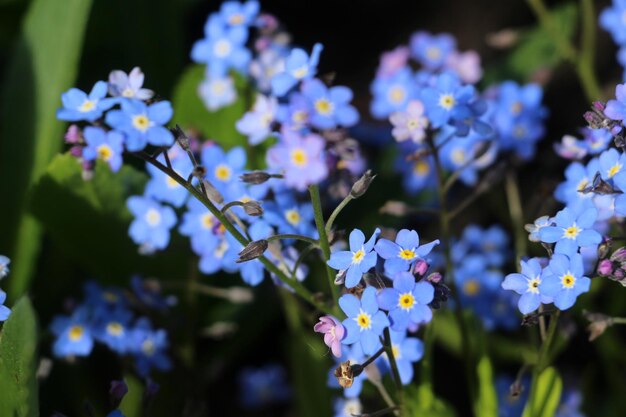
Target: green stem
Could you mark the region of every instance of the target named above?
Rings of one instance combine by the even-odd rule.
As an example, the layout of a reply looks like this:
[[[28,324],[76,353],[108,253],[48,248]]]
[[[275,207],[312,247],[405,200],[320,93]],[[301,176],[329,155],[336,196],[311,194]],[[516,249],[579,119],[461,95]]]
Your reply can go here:
[[[537,395],[538,391],[536,387],[539,376],[543,370],[547,367],[549,360],[549,351],[553,341],[558,325],[558,320],[561,312],[557,309],[552,317],[551,317],[547,333],[545,340],[541,344],[539,355],[533,373],[533,379],[531,389],[528,400],[531,405],[530,415],[534,417],[535,413],[534,406],[535,402],[535,396]],[[540,414],[542,410],[538,410]]]
[[[190,194],[204,205],[236,239],[241,244],[245,247],[249,242],[246,238],[212,202],[201,192],[174,171],[169,169],[157,160],[144,153],[134,153],[132,154],[151,164],[164,173],[186,189]],[[309,290],[297,281],[291,279],[273,263],[265,257],[261,255],[258,259],[268,271],[274,274],[285,284],[295,291],[294,292],[317,309],[327,314],[333,314],[333,311],[323,304],[319,302]]]
[[[390,365],[392,373],[396,388],[399,406],[399,416],[402,417],[406,415],[405,411],[404,392],[402,383],[397,365],[396,359],[393,352],[393,346],[391,340],[390,332],[388,327],[385,327],[383,335],[384,335],[384,347],[389,360]]]
[[[339,204],[333,211],[330,216],[327,222],[326,223],[325,230],[327,235],[330,234],[333,225],[335,220],[338,215],[347,205],[350,201],[354,199],[351,194],[348,194]]]
[[[338,315],[340,312],[338,308],[339,290],[338,285],[335,285],[335,272],[326,264],[330,258],[330,246],[324,220],[319,189],[320,188],[316,185],[309,186],[309,191],[314,211],[315,221],[319,236],[319,245],[322,252],[326,273],[331,295],[333,300],[333,305]]]
[[[524,223],[520,192],[515,172],[511,169],[508,169],[506,176],[506,181],[505,186],[508,205],[512,223],[514,239],[516,262],[516,267],[519,268],[522,257],[526,254],[526,237],[524,231]]]
[[[315,239],[303,235],[295,234],[276,234],[265,239],[269,242],[275,240],[289,239],[293,239],[298,240],[309,243],[312,245],[318,245],[319,242]]]

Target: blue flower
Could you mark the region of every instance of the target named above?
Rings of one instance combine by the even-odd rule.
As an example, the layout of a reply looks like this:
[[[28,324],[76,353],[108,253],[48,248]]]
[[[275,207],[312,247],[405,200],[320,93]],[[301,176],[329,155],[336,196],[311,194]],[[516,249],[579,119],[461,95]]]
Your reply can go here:
[[[377,299],[380,308],[389,312],[393,330],[400,331],[405,331],[408,327],[410,323],[417,324],[421,324],[430,322],[432,318],[432,312],[428,306],[434,297],[434,288],[429,282],[421,281],[416,283],[415,278],[410,272],[400,272],[394,276],[393,283],[393,288],[386,288],[379,292]]]
[[[557,213],[555,220],[556,225],[544,227],[539,231],[539,236],[542,241],[548,243],[556,243],[555,252],[571,255],[577,252],[579,247],[595,245],[599,244],[602,240],[602,236],[592,228],[598,216],[598,211],[594,208],[589,208],[579,213],[577,213],[567,207]]]
[[[355,108],[349,104],[353,96],[352,92],[349,88],[342,86],[338,86],[327,88],[319,79],[312,79],[303,82],[301,89],[303,96],[308,99],[310,108],[310,123],[315,127],[319,129],[330,129],[334,128],[338,125],[344,127],[349,127],[357,123],[359,119],[359,115]]]
[[[203,147],[201,155],[201,160],[203,165],[207,171],[206,178],[221,192],[225,194],[229,185],[235,182],[239,182],[239,175],[243,173],[246,162],[246,155],[245,150],[241,147],[235,147],[226,152],[219,146],[215,144],[209,144]]]
[[[544,227],[550,226],[554,221],[548,216],[541,216],[535,220],[533,224],[529,224],[525,225],[525,229],[529,232],[529,240],[533,242],[540,242],[541,240],[539,236],[539,231]]]
[[[608,180],[612,179],[615,175],[619,174],[624,168],[626,164],[626,155],[620,152],[613,148],[610,148],[600,154],[599,158],[600,172],[603,180]]]
[[[259,12],[259,2],[254,0],[250,0],[244,3],[240,3],[236,1],[228,1],[223,3],[220,8],[219,15],[223,21],[232,26],[251,26]]]
[[[416,92],[412,73],[409,67],[404,67],[389,77],[379,77],[374,80],[370,88],[373,98],[370,108],[371,114],[378,119],[383,119],[388,117],[391,113],[405,110],[408,102],[416,98]]]
[[[254,409],[285,402],[291,398],[291,390],[286,380],[286,375],[283,367],[277,364],[269,364],[259,368],[244,368],[241,372],[238,379],[239,380],[240,402],[242,406],[248,409]]]
[[[88,318],[88,313],[84,306],[75,310],[71,316],[58,316],[54,318],[50,326],[52,333],[57,337],[53,345],[53,354],[57,357],[88,356],[91,352],[93,347],[94,341],[91,334],[91,327]]]
[[[135,220],[130,224],[129,234],[135,243],[142,245],[148,251],[163,249],[168,245],[170,237],[170,230],[175,224],[177,220],[176,215],[173,209],[167,206],[163,206],[149,198],[138,196],[132,196],[127,201],[127,205],[132,214],[135,216]]]
[[[298,203],[293,192],[287,191],[275,194],[275,202],[269,201],[263,205],[264,209],[264,219],[273,226],[277,227],[279,233],[292,234],[298,234],[318,239],[318,234],[314,224],[314,212],[311,203]]]
[[[92,122],[101,117],[102,113],[112,107],[117,102],[113,99],[103,99],[106,95],[108,86],[106,82],[102,81],[98,81],[94,86],[88,95],[79,89],[73,88],[62,94],[61,98],[64,108],[58,109],[56,115],[59,120],[70,121],[87,121]]]
[[[566,168],[565,173],[566,181],[558,185],[555,191],[554,195],[556,199],[572,209],[577,210],[584,208],[593,206],[592,199],[594,193],[586,193],[582,191],[592,184],[595,174],[600,171],[599,161],[596,157],[588,162],[586,167],[578,162],[573,162]]]
[[[411,157],[416,149],[412,144],[401,144],[399,148],[403,151],[397,158],[395,166],[397,170],[401,173],[403,181],[403,186],[408,193],[414,194],[425,189],[434,188],[436,185],[436,181],[434,163],[432,156],[427,156],[416,159]]]
[[[147,377],[153,367],[161,371],[166,371],[172,368],[171,362],[166,353],[168,346],[167,333],[164,329],[153,330],[151,323],[147,318],[143,317],[138,319],[130,335],[130,346],[129,350],[135,358],[135,364],[138,374],[143,377]]]
[[[171,119],[173,112],[170,102],[166,101],[162,101],[148,106],[143,101],[132,99],[122,100],[121,106],[121,110],[113,110],[107,113],[106,118],[106,123],[115,129],[118,129],[126,134],[126,148],[132,152],[141,150],[145,148],[148,143],[157,146],[171,146],[174,142],[174,136],[168,129],[162,126]]]
[[[424,346],[422,341],[416,338],[406,337],[406,331],[399,332],[393,331],[390,332],[391,338],[392,349],[402,384],[407,385],[412,381],[414,373],[413,367],[413,363],[418,361],[423,357],[424,351]],[[384,357],[388,361],[387,355],[385,353]]]
[[[522,314],[528,314],[536,310],[542,302],[546,304],[553,302],[552,298],[541,294],[540,289],[542,271],[542,267],[538,258],[533,258],[526,261],[521,261],[521,273],[516,273],[508,274],[502,284],[502,288],[506,290],[512,290],[521,295],[517,305]]]
[[[351,417],[363,414],[362,413],[362,408],[360,400],[357,398],[336,398],[333,405],[334,411],[334,417]]]
[[[132,318],[132,314],[129,310],[123,309],[116,309],[97,319],[93,329],[93,335],[95,339],[105,344],[112,350],[120,354],[124,354],[130,349],[130,330],[129,326]]]
[[[131,279],[131,287],[134,295],[142,305],[151,309],[160,310],[166,310],[177,303],[177,300],[175,296],[163,296],[161,293],[161,287],[157,281],[150,279],[143,280],[138,276],[133,276]]]
[[[114,131],[105,132],[103,129],[89,126],[84,129],[84,137],[87,145],[83,150],[83,158],[88,161],[92,161],[98,159],[102,160],[108,164],[113,172],[117,172],[120,168],[122,164],[122,158],[124,137],[120,132]]]
[[[108,85],[110,96],[117,97],[136,98],[142,100],[147,100],[153,97],[154,93],[153,91],[142,87],[144,80],[144,75],[139,67],[134,67],[128,75],[124,71],[118,70],[112,71],[109,75],[109,83]]]
[[[622,0],[614,0],[612,6],[603,10],[600,15],[599,21],[601,26],[606,30],[610,32],[615,42],[620,45],[624,45],[626,42],[626,21],[623,19],[626,12],[626,1]]]
[[[188,211],[183,214],[179,231],[182,235],[190,237],[194,252],[201,256],[204,254],[215,250],[224,233],[224,228],[219,221],[201,202],[194,198],[189,200],[187,205]],[[217,263],[217,268],[209,273],[219,270],[219,263]]]
[[[1,279],[8,275],[10,271],[9,269],[10,259],[4,255],[0,255],[0,279]]]
[[[297,91],[295,91],[289,95],[289,102],[286,104],[280,105],[277,115],[277,120],[285,127],[291,130],[301,130],[308,126],[310,117],[310,108],[309,103],[306,97]]]
[[[509,238],[506,232],[499,225],[494,225],[486,229],[483,229],[476,225],[468,225],[463,232],[462,239],[453,246],[453,258],[455,262],[461,262],[470,250],[481,254],[485,259],[488,266],[500,267],[504,265],[509,255]]]
[[[237,95],[232,77],[228,76],[220,77],[208,75],[206,79],[199,85],[198,92],[200,97],[208,110],[214,111],[227,106],[235,102]]]
[[[320,54],[323,49],[322,44],[316,43],[313,48],[312,52],[310,56],[302,49],[298,48],[294,48],[286,59],[284,71],[277,74],[271,79],[272,92],[273,96],[282,97],[300,81],[312,78],[316,73]]]
[[[462,85],[457,75],[450,72],[445,72],[437,77],[433,86],[425,88],[421,91],[421,99],[426,108],[426,113],[432,126],[436,128],[443,126],[451,120],[462,120],[471,115],[470,109],[467,105],[474,97],[476,93],[474,87],[470,85]]]
[[[266,140],[272,134],[272,124],[278,110],[278,103],[275,97],[266,97],[260,94],[258,94],[253,109],[245,114],[236,124],[237,130],[248,137],[248,142],[252,145],[256,145]]]
[[[186,188],[181,185],[166,174],[151,164],[146,164],[146,167],[152,178],[146,185],[144,196],[152,198],[160,202],[169,203],[176,207],[181,207],[186,200],[189,194]],[[193,165],[186,153],[178,144],[176,144],[167,151],[172,168],[180,177],[187,179],[193,169]],[[165,165],[165,159],[162,154],[156,159],[160,162]]]
[[[209,73],[213,76],[218,77],[223,77],[227,75],[229,69],[234,69],[242,73],[246,71],[251,58],[251,53],[245,46],[248,36],[248,31],[246,27],[238,26],[226,26],[217,14],[209,17],[204,27],[205,37],[194,44],[191,53],[191,57],[194,62],[207,64]]]
[[[363,352],[368,355],[373,355],[381,346],[379,338],[382,334],[384,328],[389,326],[389,321],[387,317],[383,312],[379,310],[376,300],[376,289],[372,287],[367,287],[364,291],[360,300],[352,294],[345,294],[339,300],[339,304],[341,308],[348,317],[342,323],[346,330],[346,335],[342,342],[343,344],[350,345],[360,342]]]
[[[387,273],[392,275],[398,272],[407,271],[418,259],[422,259],[430,253],[434,246],[439,244],[439,239],[424,245],[419,246],[419,236],[416,231],[412,230],[403,229],[398,232],[395,243],[385,239],[380,239],[375,246],[375,250],[382,258],[386,260],[384,266]]]
[[[330,259],[327,263],[331,268],[338,270],[347,270],[345,284],[347,288],[353,288],[359,283],[363,274],[367,272],[376,265],[377,259],[376,252],[373,251],[376,239],[380,233],[380,229],[376,229],[370,239],[366,243],[364,233],[358,229],[354,229],[349,235],[350,251],[340,251],[332,253]]]
[[[0,290],[0,322],[3,321],[7,320],[11,313],[11,310],[7,307],[4,304],[6,300],[7,295],[4,291]]]
[[[576,253],[569,256],[557,253],[553,255],[548,266],[544,271],[539,289],[542,294],[553,297],[555,306],[561,310],[566,310],[573,306],[578,296],[583,293],[589,291],[591,280],[584,276],[583,263],[581,255]]]
[[[448,57],[456,48],[456,42],[453,36],[448,34],[432,35],[426,32],[421,31],[412,35],[410,42],[411,53],[414,58],[427,69],[431,71],[435,71],[441,68],[445,63]]]

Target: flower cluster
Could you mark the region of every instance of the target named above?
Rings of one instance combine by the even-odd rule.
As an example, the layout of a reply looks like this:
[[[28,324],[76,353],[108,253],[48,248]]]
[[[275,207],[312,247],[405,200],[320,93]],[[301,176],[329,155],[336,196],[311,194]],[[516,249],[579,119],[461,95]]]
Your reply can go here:
[[[286,379],[285,369],[281,366],[277,364],[268,364],[258,368],[245,368],[239,373],[240,403],[244,408],[252,410],[265,407],[279,403],[283,403],[291,398],[291,391]]]
[[[84,285],[84,300],[74,306],[68,314],[56,316],[49,327],[54,336],[53,353],[55,357],[66,358],[91,355],[95,342],[99,342],[118,355],[131,357],[140,376],[148,376],[153,368],[162,371],[171,369],[171,362],[166,352],[168,348],[168,338],[166,330],[154,328],[150,319],[135,313],[135,309],[167,310],[176,300],[172,298],[161,296],[158,286],[134,276],[132,280],[132,294],[117,287],[104,288],[92,281]]]

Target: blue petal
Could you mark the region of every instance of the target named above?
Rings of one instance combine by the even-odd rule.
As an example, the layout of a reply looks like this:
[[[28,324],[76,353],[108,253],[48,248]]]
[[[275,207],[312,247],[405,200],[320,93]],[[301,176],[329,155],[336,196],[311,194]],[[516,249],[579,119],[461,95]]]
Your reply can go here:
[[[350,294],[345,294],[339,298],[339,304],[341,308],[348,317],[357,317],[360,311],[361,305],[359,301],[354,295]]]
[[[386,288],[378,293],[377,297],[377,301],[380,308],[388,311],[393,310],[397,307],[399,294],[395,289],[390,288]]]
[[[395,241],[401,248],[408,249],[417,248],[419,245],[419,236],[415,230],[402,229],[398,233]]]
[[[345,285],[348,288],[352,288],[356,286],[360,281],[362,277],[362,273],[359,265],[351,265],[348,269],[346,274]]]
[[[518,301],[518,308],[522,314],[528,314],[534,311],[539,308],[540,302],[540,294],[534,294],[530,292],[527,292],[522,295]]]
[[[378,335],[371,331],[363,331],[360,338],[362,347],[365,354],[369,355],[373,355],[380,348],[381,344]]]
[[[434,298],[434,289],[433,285],[428,282],[420,281],[415,286],[413,293],[415,300],[421,304],[425,305],[430,303]]]
[[[415,323],[426,323],[431,321],[432,317],[432,310],[428,306],[422,305],[416,305],[411,309],[410,314],[411,321]]]
[[[507,275],[502,283],[502,288],[506,290],[513,290],[519,294],[523,294],[527,292],[528,286],[528,279],[524,275],[517,273],[513,273]]]
[[[347,269],[352,264],[352,260],[353,254],[348,251],[339,251],[331,254],[331,256],[327,264],[332,268],[338,270],[343,270]]]
[[[379,239],[375,246],[375,250],[381,258],[388,259],[393,258],[397,256],[401,249],[397,244],[386,239]]]
[[[439,244],[440,242],[439,240],[435,240],[427,244],[421,246],[417,249],[416,254],[420,257],[422,258],[429,254],[435,246]]]
[[[408,272],[404,271],[397,274],[393,277],[393,287],[400,293],[408,293],[412,292],[415,286],[415,279],[413,275]]]
[[[378,305],[376,301],[376,296],[377,290],[373,287],[367,287],[362,294],[361,299],[361,306],[364,311],[370,314],[375,314],[378,310]]]
[[[576,294],[571,290],[564,290],[554,296],[554,302],[555,306],[561,310],[566,310],[573,306],[576,300]]]
[[[363,233],[363,232],[358,229],[354,229],[350,234],[349,239],[350,249],[353,253],[359,250],[363,247],[365,241],[365,237]]]
[[[344,338],[340,343],[348,345],[358,342],[360,338],[361,334],[359,327],[353,318],[348,318],[343,321],[342,324],[346,330]]]
[[[384,268],[387,274],[392,276],[399,272],[407,271],[410,266],[410,262],[407,261],[398,257],[386,260],[384,264]]]
[[[548,243],[554,243],[558,241],[562,237],[564,232],[562,227],[547,226],[540,229],[538,233],[541,241]]]

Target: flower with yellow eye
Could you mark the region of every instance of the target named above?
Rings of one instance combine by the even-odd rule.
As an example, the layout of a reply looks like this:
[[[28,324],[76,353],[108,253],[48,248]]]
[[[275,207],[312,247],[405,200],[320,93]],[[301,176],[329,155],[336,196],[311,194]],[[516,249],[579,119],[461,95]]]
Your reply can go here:
[[[368,355],[372,355],[381,348],[381,343],[379,339],[382,334],[384,328],[389,326],[389,321],[385,313],[379,310],[376,298],[376,289],[372,287],[367,287],[363,292],[360,300],[355,296],[351,294],[345,294],[339,300],[339,304],[341,308],[348,317],[342,323],[346,330],[346,335],[342,341],[343,344],[349,345],[360,343],[364,353]]]
[[[350,234],[349,239],[350,247],[350,251],[339,251],[332,253],[328,265],[332,268],[338,270],[346,270],[346,277],[345,284],[347,288],[355,287],[360,281],[363,274],[367,272],[376,265],[377,257],[376,252],[373,251],[376,239],[380,233],[380,229],[376,229],[374,233],[366,243],[365,236],[359,229],[354,229]]]
[[[271,80],[272,95],[279,97],[283,96],[301,81],[312,78],[316,73],[320,54],[324,48],[321,44],[317,43],[314,45],[310,56],[302,49],[298,48],[294,48],[286,59],[284,70],[279,73],[275,74]]]
[[[336,86],[328,88],[318,79],[314,79],[303,82],[301,89],[302,95],[308,100],[310,109],[310,121],[313,126],[319,129],[331,129],[338,126],[348,127],[352,126],[358,122],[359,115],[355,108],[349,104],[353,96],[352,90],[344,86]]]
[[[226,194],[230,186],[235,183],[239,183],[239,175],[243,173],[247,159],[245,151],[243,147],[237,146],[225,152],[219,145],[213,143],[203,147],[201,154],[201,160],[203,165],[207,171],[206,177],[222,194]]]
[[[587,277],[583,276],[584,272],[582,256],[578,253],[568,255],[556,253],[553,256],[548,266],[544,271],[539,286],[540,293],[548,296],[554,298],[554,305],[561,310],[566,310],[573,306],[578,296],[583,293],[589,291],[590,284],[591,280]]]
[[[380,308],[389,312],[393,330],[400,331],[405,331],[410,324],[420,324],[429,322],[432,318],[432,312],[428,305],[434,299],[434,287],[430,283],[425,281],[415,282],[415,278],[410,272],[400,272],[393,277],[393,288],[385,288],[378,294],[377,299]]]
[[[526,261],[521,261],[521,273],[514,273],[507,275],[502,283],[502,288],[506,290],[512,290],[521,295],[517,305],[522,314],[528,314],[534,311],[539,307],[541,303],[547,304],[553,302],[552,298],[540,293],[540,285],[542,282],[542,267],[538,258],[533,258]]]
[[[558,212],[554,219],[556,225],[544,227],[539,230],[539,237],[543,243],[556,243],[554,250],[557,253],[562,253],[568,255],[572,255],[577,252],[579,247],[593,246],[599,244],[602,240],[602,235],[592,228],[598,216],[598,212],[596,208],[592,207],[581,211],[577,211],[567,207]]]
[[[430,253],[434,246],[439,244],[439,240],[435,240],[429,243],[420,246],[420,241],[418,233],[413,230],[403,229],[398,232],[395,242],[385,239],[380,239],[376,245],[375,249],[379,256],[385,259],[385,270],[388,274],[393,275],[399,272],[407,271],[418,259],[422,259]]]
[[[98,81],[94,86],[89,94],[87,94],[81,90],[73,88],[62,94],[61,98],[63,104],[63,108],[58,109],[56,115],[59,120],[68,121],[87,121],[92,122],[101,117],[103,112],[111,108],[118,100],[111,98],[105,98],[107,91],[107,83],[103,81]]]
[[[88,161],[101,160],[110,166],[112,172],[117,172],[122,164],[122,158],[124,137],[120,132],[114,131],[105,132],[103,129],[89,126],[84,129],[84,137],[87,145],[83,150],[83,158]]]
[[[50,326],[52,332],[57,338],[54,343],[53,348],[53,352],[54,356],[63,358],[73,356],[88,356],[91,352],[93,348],[94,340],[91,334],[91,326],[88,320],[88,311],[83,307],[79,307],[73,312],[72,316],[56,316],[53,320]]]

